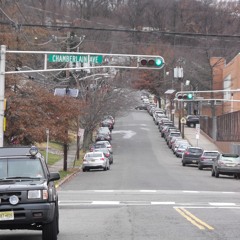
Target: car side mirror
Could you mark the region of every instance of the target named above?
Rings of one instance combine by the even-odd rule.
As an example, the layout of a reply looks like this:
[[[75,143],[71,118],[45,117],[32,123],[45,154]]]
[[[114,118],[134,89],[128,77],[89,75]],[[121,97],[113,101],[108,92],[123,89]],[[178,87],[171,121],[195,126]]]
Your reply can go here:
[[[49,181],[53,181],[61,179],[60,178],[60,174],[57,172],[52,172],[51,174],[50,172]]]

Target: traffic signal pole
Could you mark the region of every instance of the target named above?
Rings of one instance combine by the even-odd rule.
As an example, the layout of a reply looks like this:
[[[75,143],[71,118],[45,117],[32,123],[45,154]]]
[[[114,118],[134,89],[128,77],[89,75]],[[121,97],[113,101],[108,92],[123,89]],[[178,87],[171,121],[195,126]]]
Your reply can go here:
[[[1,45],[0,56],[0,147],[3,147],[4,139],[4,106],[5,88],[5,70],[6,52],[6,47],[5,45]]]
[[[5,75],[8,74],[23,74],[21,73],[30,74],[35,72],[39,73],[46,72],[62,71],[92,69],[105,69],[109,68],[122,69],[155,70],[160,70],[164,67],[165,63],[164,58],[158,55],[143,55],[121,54],[98,53],[88,52],[65,52],[43,51],[27,51],[11,50],[7,50],[5,45],[1,45],[0,54],[0,147],[3,147],[4,143],[4,109],[5,87]],[[9,54],[36,54],[42,56],[43,60],[43,68],[41,69],[21,70],[23,69],[9,71],[5,71],[6,57]],[[88,63],[88,66],[84,67],[73,67],[59,68],[55,68],[53,64],[58,63],[70,63],[68,62],[83,63]],[[141,60],[146,59],[146,66],[141,64]],[[122,65],[122,59],[126,61],[126,66]],[[65,143],[65,152],[65,156],[67,153],[67,146]],[[66,163],[65,166],[66,169]]]

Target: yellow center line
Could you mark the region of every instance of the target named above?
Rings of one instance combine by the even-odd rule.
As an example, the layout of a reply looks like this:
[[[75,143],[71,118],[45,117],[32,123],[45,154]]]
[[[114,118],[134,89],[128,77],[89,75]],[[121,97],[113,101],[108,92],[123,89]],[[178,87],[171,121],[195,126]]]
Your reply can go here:
[[[194,225],[200,229],[203,230],[207,229],[206,228],[210,230],[214,230],[214,228],[209,225],[198,218],[185,209],[183,208],[175,208],[176,211],[180,213],[180,214]]]

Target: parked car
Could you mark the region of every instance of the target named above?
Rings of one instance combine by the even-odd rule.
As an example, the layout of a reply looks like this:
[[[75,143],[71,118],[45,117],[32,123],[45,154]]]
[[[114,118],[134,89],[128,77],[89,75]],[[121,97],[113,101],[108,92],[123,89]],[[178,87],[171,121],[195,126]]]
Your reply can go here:
[[[96,136],[95,141],[109,141],[110,143],[111,139],[111,138],[109,134],[102,133],[98,133]]]
[[[114,127],[113,121],[110,119],[105,119],[102,121],[101,122],[100,126],[103,127],[108,127],[111,132]]]
[[[167,133],[166,137],[165,138],[167,144],[169,147],[169,142],[170,142],[172,137],[174,136],[175,137],[181,137],[181,132],[178,130],[174,129],[168,132]]]
[[[104,141],[98,141],[94,144],[100,144],[98,145],[105,144],[107,148],[108,148],[111,153],[113,153],[113,149],[111,143],[108,141],[102,140]]]
[[[170,131],[180,131],[174,126],[168,126],[164,127],[161,133],[161,135],[166,141],[166,138],[168,135]]]
[[[172,150],[175,155],[176,150],[180,145],[184,144],[190,146],[192,145],[188,142],[188,140],[187,139],[183,139],[179,138],[180,139],[176,139],[172,144]]]
[[[196,115],[188,115],[186,118],[186,125],[189,127],[195,127],[197,123],[198,125],[200,121],[200,116]]]
[[[109,159],[109,163],[112,164],[113,162],[113,156],[111,152],[106,148],[97,148],[93,150],[95,151],[93,152],[103,152],[105,157],[107,157]]]
[[[143,104],[145,103],[141,104],[135,107],[136,110],[147,110],[147,104]]]
[[[115,118],[111,115],[105,115],[103,118],[103,120],[110,119],[113,123],[114,126],[115,122]]]
[[[198,163],[198,169],[201,170],[204,168],[209,168],[209,167],[211,168],[213,164],[213,162],[218,156],[220,154],[219,151],[214,151],[204,150],[202,154]]]
[[[91,152],[95,150],[93,149],[103,148],[107,148],[107,146],[105,142],[106,141],[99,141],[95,143],[90,146],[90,150]]]
[[[108,127],[100,127],[97,132],[97,134],[96,139],[101,140],[105,140],[109,141],[112,140],[111,133],[111,132]]]
[[[84,156],[82,166],[82,170],[83,172],[88,171],[92,169],[101,169],[105,170],[105,171],[110,169],[110,165],[109,160],[107,157],[106,158],[103,152],[87,152]]]
[[[187,148],[191,146],[189,143],[181,143],[175,150],[175,154],[177,157],[181,157],[181,159],[183,155]]]
[[[198,163],[203,152],[203,149],[200,147],[193,147],[191,146],[190,148],[189,146],[183,154],[182,157],[182,166],[184,166],[188,164],[193,164],[198,165]]]
[[[169,138],[169,140],[167,142],[168,147],[171,149],[172,149],[173,144],[177,139],[180,140],[184,140],[182,137],[180,132],[176,132],[179,134],[175,135],[172,135],[172,137],[170,133]]]
[[[218,178],[220,174],[234,176],[235,178],[239,178],[240,176],[240,157],[238,154],[226,153],[220,153],[216,159],[214,159],[212,167],[212,171],[211,175],[216,177],[217,178]]]
[[[165,126],[170,126],[174,127],[174,125],[172,121],[164,119],[160,119],[162,120],[158,123],[158,127],[160,134]]]

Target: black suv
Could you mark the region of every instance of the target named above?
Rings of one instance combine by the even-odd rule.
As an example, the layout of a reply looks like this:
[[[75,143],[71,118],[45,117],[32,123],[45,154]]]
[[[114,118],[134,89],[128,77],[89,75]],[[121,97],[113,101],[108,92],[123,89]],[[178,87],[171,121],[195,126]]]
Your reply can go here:
[[[59,232],[59,221],[58,198],[57,192],[55,186],[54,181],[60,179],[59,173],[50,173],[43,157],[38,151],[37,147],[26,147],[6,148],[0,148],[0,229],[8,229],[12,230],[17,229],[42,230],[42,240],[56,240]]]
[[[200,120],[200,116],[196,115],[188,115],[186,118],[186,125],[189,127],[196,127],[196,124],[199,124]]]

